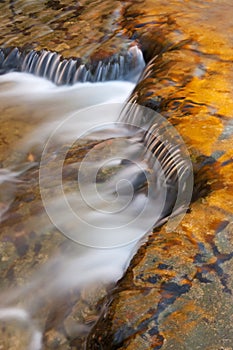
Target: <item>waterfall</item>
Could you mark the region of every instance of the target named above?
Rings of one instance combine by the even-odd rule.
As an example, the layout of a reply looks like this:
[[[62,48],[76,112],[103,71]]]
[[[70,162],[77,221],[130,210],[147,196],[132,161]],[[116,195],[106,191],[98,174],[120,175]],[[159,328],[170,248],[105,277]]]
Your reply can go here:
[[[30,73],[40,77],[43,77],[53,82],[57,85],[71,85],[80,82],[96,82],[118,80],[132,81],[136,82],[145,64],[141,50],[136,46],[132,46],[125,54],[116,54],[107,59],[96,62],[83,63],[80,58],[71,58],[67,59],[58,53],[45,50],[38,51],[32,50],[28,52],[22,51],[18,47],[12,48],[0,49],[0,74],[4,74],[13,71]]]

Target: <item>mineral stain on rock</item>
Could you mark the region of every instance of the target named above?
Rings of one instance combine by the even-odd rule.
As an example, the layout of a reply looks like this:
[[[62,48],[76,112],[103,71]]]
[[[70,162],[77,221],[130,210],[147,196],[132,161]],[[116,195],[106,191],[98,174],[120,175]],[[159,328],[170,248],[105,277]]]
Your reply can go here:
[[[153,108],[167,118],[176,127],[189,149],[195,172],[194,203],[178,227],[172,232],[166,231],[166,225],[154,231],[145,245],[141,247],[124,276],[110,295],[108,307],[88,337],[88,349],[215,349],[232,349],[232,328],[228,321],[232,316],[232,281],[231,272],[233,265],[231,249],[225,250],[227,245],[232,248],[232,240],[226,232],[232,232],[232,210],[229,205],[232,201],[232,168],[231,164],[233,139],[231,135],[226,143],[221,136],[231,115],[233,91],[229,83],[232,76],[229,63],[232,57],[228,46],[233,44],[229,28],[223,33],[207,19],[210,10],[212,19],[219,19],[217,10],[211,11],[209,2],[198,8],[191,1],[182,5],[175,0],[168,4],[157,3],[153,8],[153,1],[147,1],[147,9],[140,11],[153,19],[153,25],[136,26],[129,23],[130,30],[134,32],[147,52],[148,61],[154,56],[132,96],[131,100]],[[160,53],[148,44],[159,31],[165,40]],[[226,238],[225,249],[219,250],[219,238],[221,234]],[[232,13],[232,6],[225,4],[226,8]],[[170,267],[161,270],[157,267],[162,265]],[[211,157],[219,151],[219,158]],[[176,16],[171,10],[176,5]],[[225,162],[231,166],[224,169]]]
[[[233,228],[232,224],[233,210],[233,153],[232,149],[233,141],[231,123],[233,106],[232,73],[232,31],[231,24],[233,11],[231,1],[190,1],[182,2],[175,0],[169,2],[147,0],[119,2],[99,1],[91,3],[87,1],[74,2],[60,1],[48,1],[33,3],[1,1],[1,47],[18,46],[27,49],[45,49],[61,53],[67,58],[80,56],[87,60],[91,57],[97,60],[108,57],[136,42],[141,48],[148,65],[132,96],[132,100],[158,111],[176,127],[189,149],[195,173],[195,184],[193,202],[181,223],[171,233],[165,225],[156,229],[136,254],[124,276],[103,302],[103,313],[87,338],[87,349],[191,350],[232,350],[233,338],[232,326],[233,305],[232,301],[233,279],[231,272],[233,268]],[[42,240],[30,236],[30,227],[25,229],[25,233],[17,231],[17,225],[23,215],[30,215],[41,208],[32,205],[39,197],[37,184],[33,183],[33,196],[31,187],[14,202],[12,207],[11,220],[6,221],[1,234],[2,284],[7,287],[17,280],[22,283],[24,277],[36,265],[44,264],[53,248],[62,249],[64,241],[56,231],[52,237],[44,236]],[[66,325],[69,312],[75,321],[78,310],[84,308],[85,300],[77,301],[75,294],[58,314],[53,310],[47,315],[46,333],[43,343],[51,349],[80,349],[84,343],[73,335],[68,337],[66,327],[56,324],[56,320]],[[8,233],[8,226],[15,227],[16,236],[12,238]],[[3,125],[3,133],[7,144],[7,126]],[[21,208],[21,198],[26,206]]]

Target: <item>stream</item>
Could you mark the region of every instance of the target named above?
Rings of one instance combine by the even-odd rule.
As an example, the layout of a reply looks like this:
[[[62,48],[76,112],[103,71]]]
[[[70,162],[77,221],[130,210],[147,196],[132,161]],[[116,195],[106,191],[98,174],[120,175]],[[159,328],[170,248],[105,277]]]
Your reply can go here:
[[[216,350],[232,350],[232,341],[230,317],[232,308],[232,165],[232,42],[232,5],[229,0],[223,1],[144,1],[29,1],[0,1],[1,34],[0,39],[0,221],[1,228],[0,249],[0,349],[5,350],[139,349]]]

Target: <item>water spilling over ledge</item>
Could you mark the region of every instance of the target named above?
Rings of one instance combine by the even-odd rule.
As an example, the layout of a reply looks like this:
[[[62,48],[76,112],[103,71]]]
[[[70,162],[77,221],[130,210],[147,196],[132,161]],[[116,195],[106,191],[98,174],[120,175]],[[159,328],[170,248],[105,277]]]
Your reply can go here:
[[[232,104],[232,49],[231,21],[232,7],[228,0],[211,2],[189,1],[157,2],[155,8],[154,1],[134,2],[84,1],[80,3],[63,0],[54,2],[7,2],[1,3],[2,47],[12,45],[38,51],[44,48],[62,53],[65,58],[76,57],[98,57],[98,62],[116,52],[121,52],[122,43],[130,39],[140,42],[147,60],[156,55],[153,64],[147,67],[147,74],[134,90],[133,100],[156,109],[175,126],[189,147],[195,172],[196,202],[191,205],[189,212],[177,228],[168,232],[165,226],[158,228],[133,259],[124,278],[119,281],[104,303],[102,316],[90,333],[86,349],[141,349],[150,348],[165,349],[208,349],[215,350],[232,348],[232,325],[230,321],[232,313],[232,140],[231,126]],[[4,305],[1,315],[15,317],[15,321],[8,318],[0,340],[6,349],[25,348],[23,338],[30,341],[33,329],[27,333],[27,320],[37,319],[38,311],[41,317],[36,324],[40,334],[33,339],[43,342],[45,348],[63,350],[84,349],[81,335],[89,333],[99,314],[95,307],[97,301],[90,285],[80,293],[76,290],[68,291],[65,297],[57,297],[57,292],[66,283],[73,286],[81,282],[76,277],[76,265],[81,262],[74,259],[88,252],[81,245],[77,250],[62,237],[43,215],[37,186],[38,170],[36,166],[40,153],[40,147],[32,146],[36,132],[31,139],[31,153],[25,154],[21,147],[25,140],[21,140],[20,147],[12,149],[15,140],[19,140],[23,130],[29,136],[32,122],[35,131],[40,122],[40,118],[33,118],[36,104],[28,108],[16,103],[15,106],[5,106],[4,111],[7,121],[0,124],[2,133],[1,154],[4,161],[1,175],[3,190],[10,189],[4,200],[10,205],[12,215],[2,223],[1,256],[1,283],[6,287],[6,295],[2,296],[2,300],[9,300],[9,305]],[[67,190],[72,191],[69,184],[77,184],[76,162],[80,162],[90,149],[99,147],[94,139],[81,145],[78,152],[75,146],[68,151],[63,179],[67,179]],[[99,172],[97,177],[100,185],[112,176],[112,168],[122,166],[117,160]],[[145,179],[140,173],[132,180],[137,190],[145,190],[146,186],[138,187]],[[12,118],[10,129],[8,121],[15,109],[29,121],[24,123],[22,118]],[[16,288],[33,277],[35,288]],[[123,172],[136,167],[126,159],[123,163]],[[55,151],[50,159],[51,171],[59,156]],[[20,168],[14,167],[14,161],[18,162],[20,158],[27,161]],[[68,278],[59,283],[59,267]],[[40,220],[40,233],[34,230],[34,220]],[[65,112],[66,107],[54,96],[54,102]],[[118,257],[110,254],[106,268]],[[14,84],[7,81],[2,88],[10,90]],[[58,264],[62,255],[67,259],[68,265]],[[45,263],[52,254],[59,258],[50,261],[50,265]],[[103,146],[110,146],[111,140],[104,140]],[[98,267],[94,252],[89,252]],[[149,143],[151,147],[159,145],[158,141]],[[33,273],[35,266],[39,271],[39,277]],[[45,264],[45,271],[39,269],[40,264]],[[52,183],[52,176],[47,182],[48,188]],[[29,305],[30,317],[24,306]],[[11,182],[3,180],[7,174]],[[38,294],[39,305],[34,303]],[[17,294],[7,293],[15,289]],[[54,280],[55,290],[50,284]],[[99,129],[99,135],[106,133]],[[2,215],[7,213],[6,205]],[[15,199],[15,187],[18,191]]]
[[[137,81],[140,74],[145,65],[145,64],[141,50],[137,46],[133,46],[124,54],[116,54],[104,60],[94,61],[96,62],[83,63],[81,58],[74,58],[66,59],[57,53],[44,50],[38,52],[33,50],[28,52],[15,48],[0,49],[0,74],[14,71],[19,72],[27,72],[42,77],[46,78],[58,85],[71,85],[77,82],[96,82],[116,80]]]

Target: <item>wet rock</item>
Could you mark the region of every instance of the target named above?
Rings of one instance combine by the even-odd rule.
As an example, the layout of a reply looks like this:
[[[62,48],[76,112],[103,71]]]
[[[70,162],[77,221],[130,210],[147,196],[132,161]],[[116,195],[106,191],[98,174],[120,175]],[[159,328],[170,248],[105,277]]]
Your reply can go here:
[[[171,232],[164,226],[155,230],[133,259],[124,277],[107,297],[103,314],[88,337],[87,349],[175,349],[232,350],[232,334],[232,224],[232,152],[233,136],[229,131],[233,108],[232,87],[232,36],[231,32],[232,8],[229,0],[203,3],[199,1],[182,2],[175,0],[169,2],[148,0],[131,2],[94,1],[68,2],[64,0],[27,3],[23,1],[13,2],[4,1],[0,5],[1,32],[0,47],[18,46],[27,50],[38,50],[45,49],[58,52],[68,58],[80,56],[85,60],[104,59],[136,42],[141,46],[147,63],[155,56],[151,68],[136,87],[133,99],[159,112],[173,124],[184,139],[190,152],[195,172],[195,201],[178,227]],[[45,263],[52,252],[65,249],[64,238],[57,232],[34,232],[30,223],[42,210],[37,182],[33,181],[22,186],[12,207],[11,216],[4,223],[1,233],[1,287],[6,288],[24,284],[26,278],[30,278],[34,270]],[[60,299],[58,311],[52,300],[41,305],[41,317],[46,319],[44,342],[49,349],[82,349],[84,342],[83,334],[79,337],[76,327],[83,319],[88,326],[94,324],[100,308],[95,309],[97,299],[105,295],[102,290],[91,298],[83,293],[82,297],[70,291],[70,301]],[[11,146],[20,139],[20,130],[30,130],[29,120],[21,121],[14,118],[14,111],[22,108],[16,105],[4,111],[4,115],[14,120],[14,128],[9,131],[9,125],[4,119],[1,123],[1,159],[5,166],[22,156],[15,151],[10,161]],[[21,330],[12,337],[12,328],[7,332],[3,326],[0,346],[11,349],[12,345],[25,349]],[[36,178],[37,170],[28,172],[29,180]],[[67,161],[75,160],[75,151]],[[41,227],[47,226],[42,217]],[[28,159],[37,159],[37,154]],[[21,114],[29,112],[22,109]],[[19,229],[19,220],[23,226]]]
[[[168,4],[158,3],[153,8],[153,2],[147,1],[147,9],[141,10],[141,14],[150,16],[151,22],[142,26],[136,25],[132,30],[133,19],[128,27],[142,40],[142,46],[147,50],[153,33],[161,32],[161,37],[166,39],[163,44],[163,48],[155,58],[137,86],[131,100],[153,108],[167,118],[176,127],[189,149],[195,172],[195,189],[199,194],[180,224],[171,231],[165,225],[151,234],[147,242],[138,251],[125,275],[118,283],[116,288],[108,297],[106,302],[108,306],[88,337],[87,349],[194,349],[232,349],[232,327],[229,321],[232,317],[232,285],[231,271],[233,267],[233,256],[230,237],[232,214],[232,168],[231,164],[233,137],[229,135],[228,141],[224,142],[221,137],[231,115],[233,92],[230,83],[232,76],[228,60],[233,58],[228,46],[232,44],[228,24],[222,32],[223,22],[218,10],[222,9],[226,15],[230,8],[229,3],[217,3],[220,9],[211,11],[211,4],[207,3],[197,9],[192,1],[186,4],[173,1]],[[217,158],[209,158],[219,150],[222,154]],[[174,5],[177,12],[173,13]],[[152,100],[156,101],[153,106]]]

